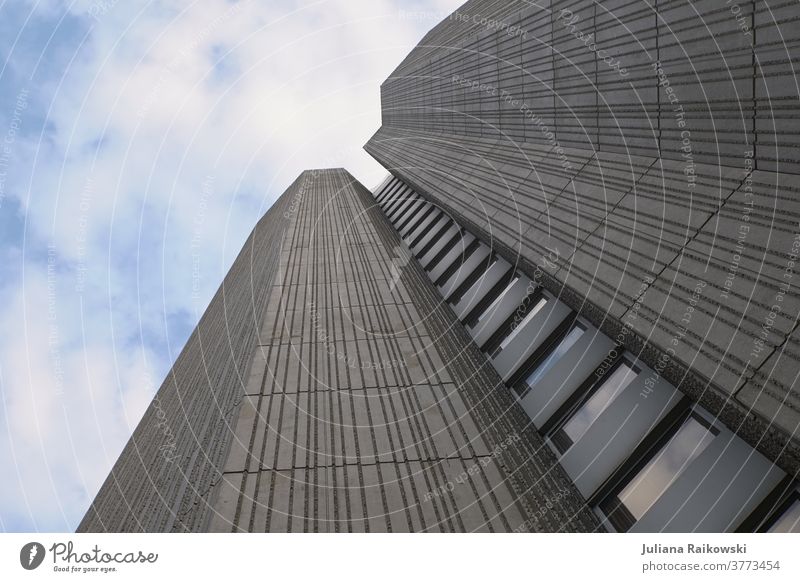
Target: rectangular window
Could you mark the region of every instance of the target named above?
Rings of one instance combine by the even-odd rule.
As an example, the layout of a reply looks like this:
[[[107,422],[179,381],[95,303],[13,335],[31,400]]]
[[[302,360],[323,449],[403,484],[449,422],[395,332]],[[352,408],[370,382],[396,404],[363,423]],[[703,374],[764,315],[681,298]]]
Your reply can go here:
[[[596,383],[588,393],[583,402],[575,407],[573,412],[563,421],[555,432],[551,440],[562,453],[580,439],[613,401],[637,377],[640,372],[633,364],[623,360],[614,369],[612,373]]]
[[[800,485],[787,474],[781,481],[742,522],[737,528],[736,532],[764,532],[787,533],[800,533]]]
[[[572,347],[582,336],[586,332],[586,327],[580,323],[575,323],[574,325],[555,347],[542,359],[527,376],[522,387],[522,391],[523,395],[539,381]]]
[[[768,530],[769,532],[782,533],[800,533],[800,500],[795,500],[775,522]]]
[[[464,297],[469,290],[485,276],[498,260],[498,256],[490,254],[487,258],[480,261],[474,269],[451,294],[447,301],[452,305],[457,305]]]
[[[477,322],[481,322],[485,317],[489,316],[492,312],[497,306],[506,294],[516,282],[520,278],[517,274],[513,279],[508,285],[491,303],[478,318]]]
[[[510,331],[501,342],[498,348],[492,356],[495,356],[508,346],[511,342],[533,318],[537,314],[541,311],[548,301],[546,297],[540,297],[536,303],[530,308],[524,318],[515,326],[512,324]]]
[[[783,505],[778,512],[777,515],[769,526],[766,531],[776,533],[800,533],[800,495],[796,491]]]
[[[617,531],[627,531],[640,519],[713,440],[719,431],[697,412],[693,411],[672,436],[648,462],[610,498],[601,502],[600,507]]]

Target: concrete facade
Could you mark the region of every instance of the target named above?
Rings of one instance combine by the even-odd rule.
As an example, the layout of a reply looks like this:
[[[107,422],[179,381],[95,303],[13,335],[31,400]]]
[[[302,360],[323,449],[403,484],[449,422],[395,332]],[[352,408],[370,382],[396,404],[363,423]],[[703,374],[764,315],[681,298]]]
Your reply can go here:
[[[230,438],[230,426],[237,416],[260,322],[266,307],[266,299],[277,271],[280,245],[288,222],[284,216],[302,185],[297,180],[258,223],[174,364],[79,526],[77,531],[195,531],[205,526],[209,495],[219,478],[219,468],[226,456]]]
[[[402,241],[375,203],[370,192],[343,170],[316,170],[304,172],[258,225],[252,239],[258,242],[268,230],[269,256],[244,251],[230,271],[241,276],[240,286],[225,283],[226,306],[247,305],[226,328],[239,330],[237,350],[249,353],[237,376],[208,390],[206,383],[188,385],[168,378],[81,525],[80,531],[594,531],[599,523],[482,354],[476,348],[416,262],[402,261]],[[163,408],[180,435],[197,429],[198,417],[172,412],[179,398],[195,390],[206,398],[199,410],[216,409],[215,401],[229,402],[230,410],[218,426],[211,451],[188,438],[176,444],[177,457],[195,460],[208,481],[200,495],[194,482],[180,475],[181,461],[166,463],[159,453],[158,405]],[[180,359],[205,357],[209,368],[215,353],[201,352],[199,343],[189,343]],[[156,470],[163,486],[155,491],[151,483]],[[175,516],[171,507],[187,508]]]
[[[800,338],[795,262],[800,254],[800,182],[797,149],[797,85],[791,72],[800,38],[792,7],[698,1],[539,2],[471,0],[433,29],[381,86],[383,125],[365,147],[392,175],[372,194],[343,169],[305,171],[260,221],[86,515],[78,531],[357,532],[452,531],[723,531],[768,529],[776,509],[799,490]],[[710,444],[672,484],[657,492],[651,508],[626,526],[613,521],[609,504],[690,415],[709,427]],[[592,376],[611,350],[644,372],[596,417],[583,438],[561,449],[555,434],[601,382]],[[536,386],[521,384],[577,323],[585,333]]]
[[[797,429],[800,419],[800,395],[796,386],[800,363],[796,262],[800,241],[800,180],[797,163],[798,88],[793,72],[800,33],[794,23],[795,7],[771,8],[761,3],[675,2],[500,2],[471,0],[433,29],[382,85],[383,124],[366,149],[397,177],[448,212],[469,231],[526,272],[543,271],[542,285],[613,338],[635,309],[637,316],[624,345],[669,381],[724,420],[726,425],[792,475],[800,468]]]

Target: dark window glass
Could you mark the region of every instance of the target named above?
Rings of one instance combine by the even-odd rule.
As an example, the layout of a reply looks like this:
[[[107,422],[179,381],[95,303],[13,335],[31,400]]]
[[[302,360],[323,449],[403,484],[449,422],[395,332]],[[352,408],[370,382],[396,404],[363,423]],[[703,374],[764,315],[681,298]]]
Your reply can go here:
[[[782,512],[767,530],[768,532],[781,533],[800,533],[800,498],[796,496],[792,499]]]

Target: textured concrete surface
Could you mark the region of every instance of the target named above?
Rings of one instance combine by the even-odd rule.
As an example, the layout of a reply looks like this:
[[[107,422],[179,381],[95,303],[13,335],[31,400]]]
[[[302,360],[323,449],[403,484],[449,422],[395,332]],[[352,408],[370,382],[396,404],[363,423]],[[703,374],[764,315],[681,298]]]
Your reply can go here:
[[[800,35],[794,4],[728,4],[712,1],[525,2],[472,0],[432,30],[381,87],[383,124],[366,149],[386,167],[531,276],[613,338],[630,322],[624,345],[792,475],[800,468],[798,371],[800,367],[796,262],[800,229],[797,83],[793,73]],[[260,221],[80,525],[80,531],[594,531],[597,521],[500,379],[415,262],[404,262],[400,239],[364,188],[343,170],[305,172]]]
[[[300,203],[284,239],[277,278],[272,286],[258,346],[235,429],[235,436],[216,493],[210,531],[518,531],[539,530],[591,531],[598,526],[595,519],[543,443],[529,430],[527,421],[481,353],[473,349],[463,329],[415,262],[401,262],[401,240],[367,191],[344,171],[321,172]]]
[[[546,2],[470,1],[432,30],[382,85],[383,126],[366,146],[368,152],[419,193],[436,202],[506,258],[531,273],[540,267],[544,285],[614,338],[626,320],[634,327],[624,344],[667,379],[719,415],[730,428],[793,475],[800,469],[800,414],[797,276],[794,272],[800,233],[796,122],[798,90],[792,67],[798,56],[796,7],[742,3],[736,16],[724,2]],[[482,24],[484,19],[518,27],[525,35]],[[625,76],[597,56],[601,50],[625,68]]]
[[[81,524],[79,531],[590,531],[598,528],[597,520],[498,377],[416,262],[401,261],[401,239],[363,186],[342,170],[319,170],[303,173],[258,225]]]
[[[277,271],[280,247],[288,221],[283,214],[291,208],[295,196],[301,196],[304,185],[299,178],[257,224],[165,380],[79,526],[77,531],[191,531],[201,529],[207,520],[209,492],[220,477],[220,467],[227,453],[231,422],[235,421],[271,285]]]

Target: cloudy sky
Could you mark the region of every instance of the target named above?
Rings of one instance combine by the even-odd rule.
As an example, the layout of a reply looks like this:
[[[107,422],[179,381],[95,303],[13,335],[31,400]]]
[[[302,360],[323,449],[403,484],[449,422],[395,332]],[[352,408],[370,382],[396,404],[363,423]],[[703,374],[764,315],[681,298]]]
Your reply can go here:
[[[360,148],[380,124],[379,84],[444,13],[455,10],[462,0],[238,0],[151,0],[145,3],[115,0],[0,0],[0,468],[0,531],[65,531],[74,529],[255,222],[303,168],[344,166],[370,188],[385,174]]]

